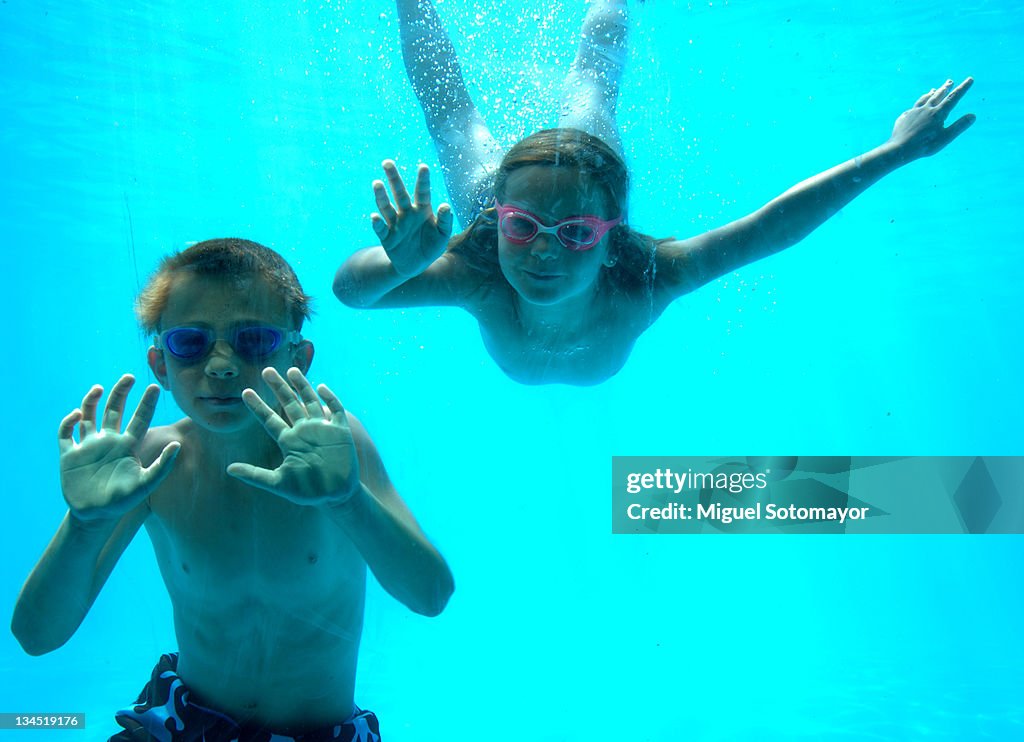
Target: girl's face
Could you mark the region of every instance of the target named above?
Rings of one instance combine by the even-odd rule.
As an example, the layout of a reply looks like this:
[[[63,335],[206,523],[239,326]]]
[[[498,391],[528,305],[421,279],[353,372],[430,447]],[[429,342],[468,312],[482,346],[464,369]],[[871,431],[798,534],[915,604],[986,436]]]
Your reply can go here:
[[[609,238],[607,233],[589,250],[571,250],[563,246],[555,234],[537,232],[536,238],[525,244],[513,243],[498,229],[498,257],[503,274],[522,299],[535,305],[546,306],[556,305],[569,299],[585,296],[596,288],[602,267],[609,263]],[[597,182],[580,174],[576,168],[532,165],[515,170],[507,177],[502,205],[530,212],[545,226],[551,226],[562,220],[576,216],[597,216],[606,220],[618,214],[609,214],[605,191]]]

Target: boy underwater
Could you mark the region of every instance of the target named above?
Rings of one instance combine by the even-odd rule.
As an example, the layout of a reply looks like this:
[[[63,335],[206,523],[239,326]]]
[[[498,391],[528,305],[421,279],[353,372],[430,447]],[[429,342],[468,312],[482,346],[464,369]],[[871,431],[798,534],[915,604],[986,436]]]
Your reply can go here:
[[[434,617],[443,610],[454,588],[451,572],[395,490],[367,432],[324,384],[315,389],[306,378],[314,348],[299,332],[310,306],[294,272],[275,251],[243,239],[208,240],[165,258],[139,297],[137,311],[142,327],[156,338],[148,353],[149,368],[187,416],[173,425],[149,429],[161,388],[150,384],[122,433],[121,423],[133,376],[125,375],[113,386],[100,416],[101,386],[94,386],[59,426],[61,486],[69,511],[19,594],[11,630],[28,654],[39,655],[60,648],[77,630],[122,553],[142,525],[146,527],[172,604],[178,651],[162,657],[135,706],[118,713],[117,722],[126,729],[111,739],[380,740],[377,719],[354,704],[355,673],[363,619],[367,565],[386,590],[416,613]]]

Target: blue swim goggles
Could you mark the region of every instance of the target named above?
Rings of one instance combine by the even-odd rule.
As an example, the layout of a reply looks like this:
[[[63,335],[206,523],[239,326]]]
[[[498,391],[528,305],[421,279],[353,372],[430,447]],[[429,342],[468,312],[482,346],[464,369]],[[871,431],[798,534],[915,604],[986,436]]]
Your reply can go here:
[[[239,326],[231,330],[226,338],[233,349],[240,357],[249,362],[259,362],[272,354],[286,341],[293,346],[301,341],[301,333],[295,330],[289,330],[269,325],[256,324]],[[207,357],[219,336],[209,327],[181,326],[163,331],[154,338],[154,345],[157,349],[169,351],[175,358],[187,362],[195,362]]]

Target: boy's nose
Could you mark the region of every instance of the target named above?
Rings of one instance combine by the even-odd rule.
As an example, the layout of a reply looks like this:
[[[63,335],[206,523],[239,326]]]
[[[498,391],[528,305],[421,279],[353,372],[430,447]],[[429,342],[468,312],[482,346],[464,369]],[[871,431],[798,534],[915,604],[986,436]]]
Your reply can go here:
[[[207,360],[205,370],[208,375],[218,378],[231,378],[237,376],[239,372],[236,356],[234,350],[229,343],[219,340],[214,343]]]

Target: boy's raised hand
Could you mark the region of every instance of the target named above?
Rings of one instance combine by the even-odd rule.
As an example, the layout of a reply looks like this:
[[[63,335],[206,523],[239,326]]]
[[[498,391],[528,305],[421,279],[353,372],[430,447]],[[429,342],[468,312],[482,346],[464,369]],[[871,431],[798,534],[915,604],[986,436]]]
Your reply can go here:
[[[443,253],[453,228],[453,214],[448,204],[440,204],[435,218],[431,203],[429,168],[421,163],[418,169],[413,195],[411,199],[394,162],[387,159],[382,165],[394,198],[394,203],[390,200],[383,182],[379,180],[372,182],[378,213],[371,215],[371,224],[394,268],[401,277],[407,278],[420,274]]]
[[[976,117],[972,114],[966,114],[946,128],[945,122],[954,107],[970,88],[974,80],[969,77],[954,88],[952,80],[947,80],[945,84],[922,95],[912,108],[900,115],[895,124],[889,141],[900,149],[907,161],[936,154],[973,124]]]
[[[120,378],[111,390],[101,420],[97,422],[97,408],[104,389],[99,384],[88,391],[81,406],[62,419],[58,432],[59,460],[62,491],[72,514],[80,520],[87,521],[119,518],[144,500],[170,472],[181,444],[176,441],[168,443],[150,466],[144,468],[138,454],[151,422],[159,394],[159,386],[148,386],[125,430],[120,430],[127,396],[135,381],[133,375],[127,374]],[[75,427],[79,428],[79,441],[74,440]]]
[[[345,412],[339,399],[323,384],[316,391],[298,368],[290,368],[287,373],[287,382],[274,368],[266,368],[261,375],[272,391],[285,417],[277,413],[253,389],[246,389],[242,395],[245,403],[282,450],[283,460],[277,468],[272,470],[243,463],[233,463],[227,467],[227,473],[252,486],[264,489],[297,504],[310,506],[342,503],[351,498],[360,487],[358,456]]]

